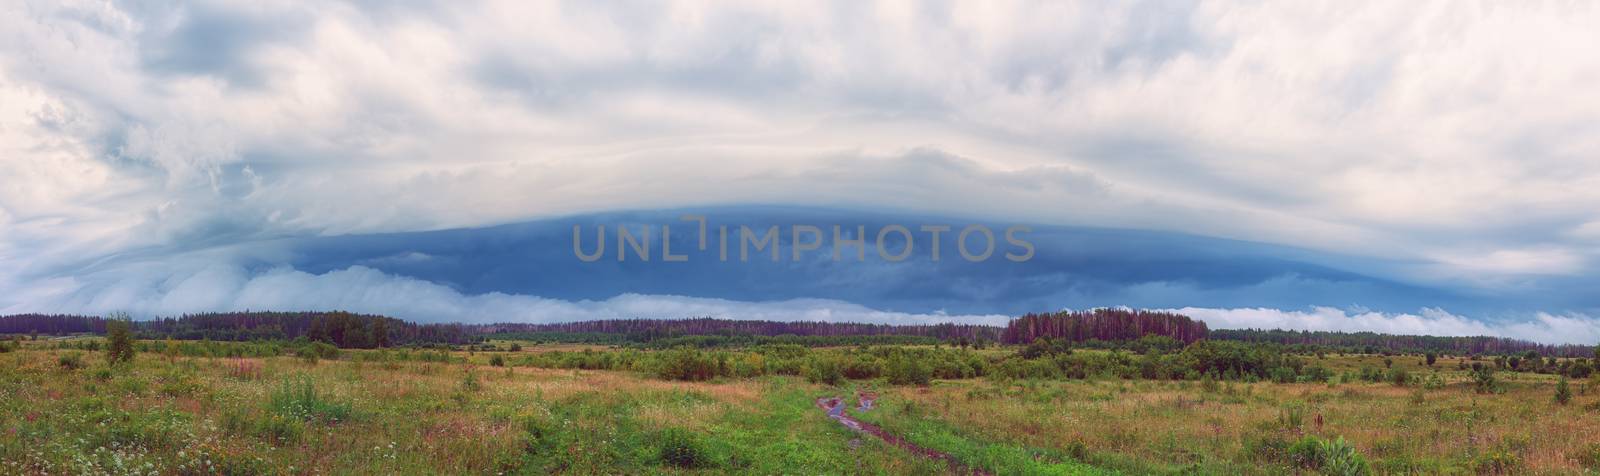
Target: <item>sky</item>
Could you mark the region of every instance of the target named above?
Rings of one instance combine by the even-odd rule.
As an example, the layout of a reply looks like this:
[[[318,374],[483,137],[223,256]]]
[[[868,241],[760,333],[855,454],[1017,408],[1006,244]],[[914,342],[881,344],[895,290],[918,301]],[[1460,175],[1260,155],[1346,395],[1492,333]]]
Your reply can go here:
[[[0,0],[0,170],[0,313],[126,311],[138,316],[249,309],[377,311],[419,321],[548,321],[639,316],[996,323],[1020,312],[1117,306],[1180,310],[1218,327],[1268,327],[1516,337],[1546,342],[1600,342],[1600,271],[1600,104],[1599,5],[1583,2],[651,2],[113,2]],[[587,265],[571,256],[570,226],[675,224],[685,212],[729,224],[990,224],[1031,226],[1039,247],[1029,262],[775,263],[732,265],[701,259],[682,266]]]

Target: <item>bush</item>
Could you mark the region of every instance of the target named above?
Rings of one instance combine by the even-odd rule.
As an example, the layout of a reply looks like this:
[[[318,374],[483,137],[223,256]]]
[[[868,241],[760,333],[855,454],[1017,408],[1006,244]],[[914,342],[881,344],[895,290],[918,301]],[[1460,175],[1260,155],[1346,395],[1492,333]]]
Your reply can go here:
[[[1473,374],[1475,391],[1480,394],[1497,393],[1500,391],[1500,386],[1494,374],[1493,368],[1487,366],[1477,367]]]
[[[78,370],[86,367],[82,360],[82,354],[77,352],[69,352],[58,357],[58,364],[62,369],[69,370]]]
[[[931,369],[924,363],[905,354],[901,353],[890,359],[885,373],[889,383],[893,385],[927,385],[931,380]]]
[[[670,380],[697,381],[709,380],[717,376],[719,367],[718,362],[706,353],[692,347],[685,346],[662,353],[657,371],[659,377]]]
[[[114,317],[106,321],[107,342],[106,353],[108,362],[114,365],[133,361],[135,351],[131,328],[131,322],[125,317],[112,316]]]
[[[1331,441],[1312,436],[1306,436],[1289,447],[1287,452],[1292,464],[1302,468],[1314,470],[1324,474],[1346,476],[1365,475],[1371,472],[1370,465],[1356,449],[1341,437]]]
[[[812,383],[831,385],[838,385],[844,381],[844,375],[837,361],[831,358],[817,357],[812,357],[806,364],[804,370],[804,375],[807,380]]]
[[[1405,387],[1410,381],[1410,377],[1409,372],[1402,368],[1390,369],[1390,374],[1389,379],[1392,384],[1399,387]]]
[[[505,367],[506,365],[505,359],[500,355],[494,355],[490,360],[490,365],[496,367]]]
[[[663,464],[683,468],[703,468],[709,466],[711,462],[704,447],[704,445],[696,435],[682,429],[673,428],[663,431],[659,437],[658,457]]]

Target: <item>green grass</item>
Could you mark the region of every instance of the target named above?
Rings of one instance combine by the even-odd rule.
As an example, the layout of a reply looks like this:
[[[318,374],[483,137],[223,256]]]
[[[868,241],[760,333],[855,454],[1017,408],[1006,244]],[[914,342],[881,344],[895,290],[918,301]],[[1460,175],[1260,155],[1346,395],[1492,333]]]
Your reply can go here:
[[[709,474],[937,474],[949,472],[942,461],[926,459],[838,424],[814,405],[818,396],[851,396],[858,387],[880,392],[879,409],[854,415],[927,448],[947,453],[967,465],[997,474],[1282,474],[1298,471],[1292,446],[1313,435],[1327,468],[1359,456],[1377,473],[1512,473],[1568,474],[1600,471],[1600,435],[1586,430],[1600,413],[1600,394],[1586,381],[1572,381],[1569,405],[1554,403],[1555,377],[1503,372],[1504,393],[1474,393],[1469,375],[1440,364],[1437,374],[1404,357],[1394,361],[1441,383],[1398,387],[1390,383],[1295,384],[1097,379],[1060,381],[967,379],[934,381],[928,386],[892,386],[885,379],[846,381],[837,388],[788,374],[689,382],[659,379],[649,370],[609,371],[529,368],[507,354],[507,367],[484,366],[493,355],[351,351],[312,363],[290,355],[245,360],[141,353],[131,363],[112,367],[99,354],[25,346],[0,355],[0,474]],[[1375,356],[1331,356],[1320,360],[1335,369],[1354,369],[1382,359]],[[63,357],[74,354],[82,366],[62,365]],[[544,350],[530,344],[522,355]]]

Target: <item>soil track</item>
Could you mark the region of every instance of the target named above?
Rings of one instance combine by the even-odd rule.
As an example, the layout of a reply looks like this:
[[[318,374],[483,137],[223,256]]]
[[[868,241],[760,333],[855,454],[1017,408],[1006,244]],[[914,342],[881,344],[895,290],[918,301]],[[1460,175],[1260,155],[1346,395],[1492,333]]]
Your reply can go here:
[[[816,400],[817,405],[828,413],[830,417],[838,421],[847,428],[874,436],[890,444],[901,448],[921,457],[945,461],[954,473],[988,476],[992,473],[966,466],[949,454],[921,447],[890,433],[875,425],[857,420],[845,413],[845,401],[839,397],[823,397]],[[874,407],[876,394],[858,393],[858,411],[866,411]]]

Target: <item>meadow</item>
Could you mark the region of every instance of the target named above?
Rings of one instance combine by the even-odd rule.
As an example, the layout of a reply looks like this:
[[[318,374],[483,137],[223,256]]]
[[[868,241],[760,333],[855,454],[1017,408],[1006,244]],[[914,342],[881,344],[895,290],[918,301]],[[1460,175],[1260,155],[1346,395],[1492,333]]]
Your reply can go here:
[[[723,349],[647,349],[505,340],[451,350],[344,350],[286,343],[142,342],[132,362],[111,364],[98,336],[11,343],[0,357],[0,474],[939,474],[953,471],[947,464],[844,427],[817,407],[817,398],[839,396],[852,403],[850,414],[924,449],[948,454],[971,470],[1000,474],[1579,474],[1600,471],[1600,395],[1590,380],[1571,380],[1566,404],[1555,402],[1557,375],[1502,371],[1486,389],[1465,357],[1446,357],[1430,367],[1419,355],[1328,354],[1303,356],[1294,378],[1145,378],[1136,373],[1161,358],[1116,351],[1084,349],[1022,360],[1022,346],[961,349],[946,346],[762,347]],[[1042,377],[1017,362],[1053,362],[1068,370]],[[876,409],[853,410],[857,392],[877,393]],[[1072,376],[1069,365],[1094,365],[1085,376]]]

